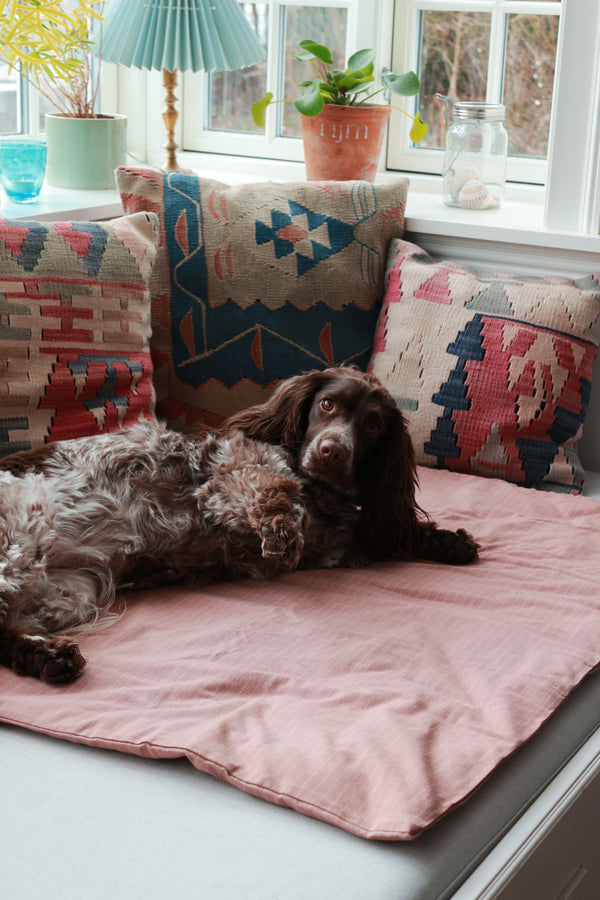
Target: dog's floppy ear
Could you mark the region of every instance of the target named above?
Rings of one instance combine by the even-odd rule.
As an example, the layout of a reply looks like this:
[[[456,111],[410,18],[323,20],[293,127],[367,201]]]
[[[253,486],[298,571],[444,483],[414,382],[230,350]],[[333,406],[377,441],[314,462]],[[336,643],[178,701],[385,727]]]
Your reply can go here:
[[[373,559],[395,559],[410,558],[415,554],[418,544],[418,526],[415,493],[417,480],[414,448],[401,411],[396,408],[391,412],[388,435],[374,455],[368,459],[360,476],[361,542]]]
[[[268,400],[264,403],[239,412],[230,417],[224,425],[228,428],[239,428],[250,438],[292,447],[303,441],[309,407],[315,394],[330,378],[329,372],[316,370],[311,372],[289,378],[279,383]]]

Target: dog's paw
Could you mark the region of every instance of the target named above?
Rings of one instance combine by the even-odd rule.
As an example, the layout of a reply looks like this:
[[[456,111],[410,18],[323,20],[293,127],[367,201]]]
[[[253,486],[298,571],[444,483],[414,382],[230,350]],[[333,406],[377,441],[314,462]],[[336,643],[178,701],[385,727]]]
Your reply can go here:
[[[291,568],[298,567],[304,544],[304,509],[300,506],[292,506],[289,512],[280,514],[268,519],[263,519],[260,530],[262,556],[267,559],[280,560]]]
[[[257,501],[250,512],[250,520],[261,543],[261,552],[264,559],[280,562],[291,568],[298,567],[304,544],[304,536],[308,523],[308,517],[298,482],[286,476],[268,474],[269,478],[258,493]]]
[[[455,532],[449,532],[455,538],[449,542],[447,562],[460,565],[470,563],[478,558],[479,545],[474,539],[471,534],[464,529],[459,529]]]
[[[35,677],[48,684],[65,684],[72,683],[81,675],[86,664],[85,658],[81,653],[76,642],[66,638],[47,638],[43,636],[35,636],[21,635],[14,649],[13,669],[17,674]]]
[[[433,526],[427,529],[426,539],[420,556],[432,561],[453,565],[464,565],[472,562],[478,558],[479,545],[465,529],[454,531],[442,529]]]

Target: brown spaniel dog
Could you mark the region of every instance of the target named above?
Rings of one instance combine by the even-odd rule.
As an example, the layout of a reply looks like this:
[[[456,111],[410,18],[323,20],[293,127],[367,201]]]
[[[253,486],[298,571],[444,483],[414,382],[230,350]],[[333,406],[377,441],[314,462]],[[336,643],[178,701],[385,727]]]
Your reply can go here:
[[[421,516],[415,501],[415,469],[413,449],[400,412],[376,380],[352,368],[310,373],[282,383],[266,403],[231,418],[222,430],[185,437],[154,421],[136,425],[121,432],[55,443],[0,459],[0,663],[51,683],[67,683],[80,675],[86,663],[71,632],[107,617],[117,589],[183,581],[198,585],[225,578],[270,578],[289,568],[366,564],[369,560],[422,558],[451,563],[466,563],[477,557],[477,545],[466,532],[441,530]]]
[[[423,514],[415,501],[416,471],[414,451],[404,418],[392,397],[376,378],[353,367],[339,367],[303,374],[281,382],[266,403],[243,411],[227,420],[228,427],[240,429],[249,437],[287,448],[293,455],[295,469],[303,480],[308,509],[318,505],[319,540],[327,543],[327,535],[321,536],[323,517],[327,517],[330,525],[331,541],[335,541],[336,523],[350,521],[353,538],[342,559],[336,558],[332,565],[360,564],[369,560],[425,559],[452,564],[469,563],[477,557],[477,543],[462,529],[452,531],[440,529]],[[310,547],[305,547],[301,565],[323,565],[317,554],[326,552],[322,544],[314,559]]]

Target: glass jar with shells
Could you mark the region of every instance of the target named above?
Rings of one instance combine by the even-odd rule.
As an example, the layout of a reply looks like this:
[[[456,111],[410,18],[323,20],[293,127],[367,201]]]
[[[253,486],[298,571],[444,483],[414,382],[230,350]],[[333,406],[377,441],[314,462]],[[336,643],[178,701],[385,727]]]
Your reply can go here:
[[[453,104],[453,119],[448,125],[443,175],[443,202],[449,206],[473,209],[489,209],[498,207],[502,201],[505,190],[508,138],[504,125],[505,107],[501,104],[459,101]],[[446,104],[447,117],[451,99],[438,95]]]

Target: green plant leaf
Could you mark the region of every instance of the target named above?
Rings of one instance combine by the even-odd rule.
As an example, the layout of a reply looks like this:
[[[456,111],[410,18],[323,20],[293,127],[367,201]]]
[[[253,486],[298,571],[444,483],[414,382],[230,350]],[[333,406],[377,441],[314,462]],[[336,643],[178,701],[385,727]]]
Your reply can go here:
[[[339,91],[338,84],[339,80],[344,74],[338,70],[333,70],[329,69],[326,71],[327,79],[327,84],[328,90],[332,91],[336,93]]]
[[[324,96],[333,97],[337,97],[339,93],[337,86],[333,84],[328,84],[320,81],[319,86],[320,93]]]
[[[368,65],[373,63],[375,59],[375,50],[371,49],[365,49],[356,52],[348,59],[347,68],[349,70],[361,70],[367,67]]]
[[[352,76],[342,75],[336,82],[336,86],[339,91],[343,93],[350,90],[362,85],[362,81]]]
[[[266,122],[266,110],[272,101],[273,100],[273,96],[272,92],[267,92],[263,98],[253,104],[251,108],[251,113],[253,121],[259,128],[264,129]]]
[[[417,113],[414,118],[413,124],[410,130],[410,137],[413,142],[417,143],[423,139],[427,132],[427,125],[422,121],[418,112]]]
[[[321,94],[319,82],[315,81],[310,84],[305,90],[303,95],[294,102],[296,109],[303,115],[311,117],[317,115],[322,111],[324,104],[323,96]]]
[[[366,87],[361,84],[359,84],[354,87],[346,89],[345,92],[346,95],[353,95],[361,93],[366,93],[371,89],[368,87]],[[368,98],[363,98],[366,99]]]
[[[374,68],[373,64],[372,63],[360,69],[354,69],[348,68],[345,73],[346,75],[351,76],[365,78],[369,78],[370,80],[374,80],[373,76]]]
[[[382,80],[385,86],[389,88],[392,92],[405,96],[414,96],[418,94],[420,90],[420,82],[418,76],[412,71],[402,75],[398,75],[394,73],[390,72],[383,73]]]
[[[333,60],[331,56],[330,50],[326,47],[311,40],[302,40],[299,44],[309,55],[304,54],[296,56],[296,58],[305,60],[315,57],[325,64],[329,65],[333,64]]]
[[[368,85],[374,81],[373,76],[356,77],[353,75],[344,75],[337,82],[338,89],[343,92],[352,92],[358,90],[364,90],[369,89],[363,86]]]

